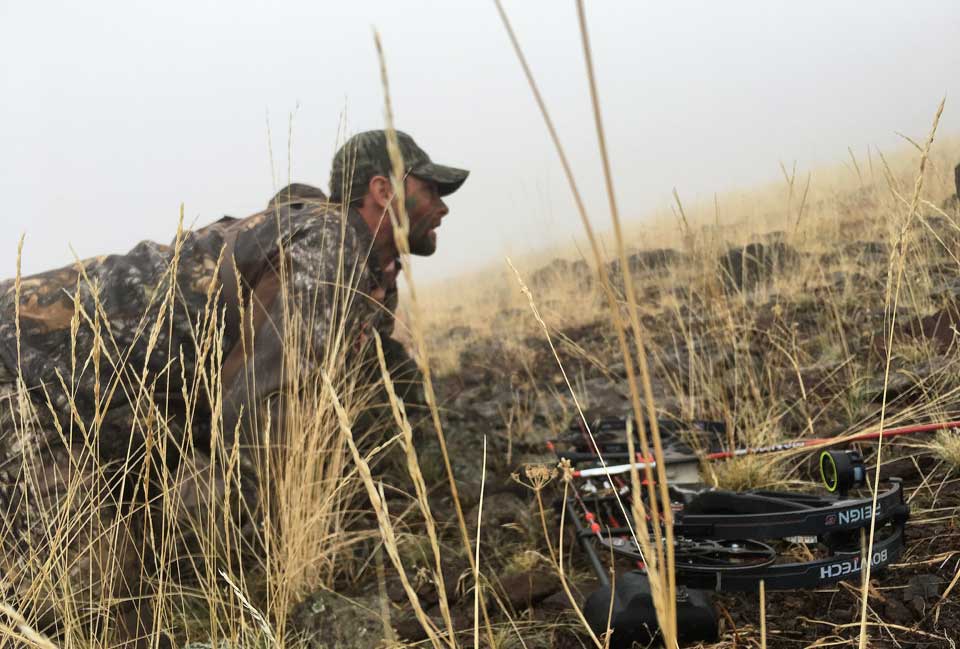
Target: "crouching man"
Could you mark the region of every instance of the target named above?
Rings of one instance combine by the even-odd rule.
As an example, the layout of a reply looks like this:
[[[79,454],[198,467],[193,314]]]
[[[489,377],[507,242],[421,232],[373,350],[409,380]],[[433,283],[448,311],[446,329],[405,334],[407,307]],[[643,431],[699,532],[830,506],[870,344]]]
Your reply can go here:
[[[274,460],[325,450],[322,440],[308,447],[285,426],[292,414],[279,405],[287,393],[309,394],[322,370],[343,394],[356,393],[374,376],[369,351],[376,331],[396,366],[412,364],[392,338],[400,262],[387,208],[395,209],[385,131],[369,131],[350,138],[333,158],[329,200],[318,188],[296,184],[280,190],[264,211],[244,219],[225,218],[200,230],[180,233],[170,246],[144,241],[125,254],[98,257],[38,275],[0,282],[0,595],[34,628],[56,635],[79,633],[143,643],[155,633],[152,599],[158,578],[178,579],[213,542],[237,551],[265,534],[262,513],[271,507],[265,486],[290,477]],[[410,252],[430,256],[436,249],[436,230],[449,211],[442,198],[460,188],[469,172],[433,163],[407,134],[397,133],[404,162]],[[0,636],[16,637],[13,621],[0,619]],[[301,423],[316,413],[300,412]]]

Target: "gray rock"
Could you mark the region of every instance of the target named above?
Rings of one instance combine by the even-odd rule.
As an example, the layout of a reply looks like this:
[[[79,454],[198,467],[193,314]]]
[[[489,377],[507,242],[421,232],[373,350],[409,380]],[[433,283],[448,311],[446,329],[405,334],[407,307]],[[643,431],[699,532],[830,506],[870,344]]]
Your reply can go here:
[[[842,249],[846,256],[851,257],[865,261],[886,261],[890,253],[890,248],[888,244],[878,241],[856,241],[844,245]]]
[[[666,270],[683,259],[684,255],[674,249],[655,249],[633,252],[627,256],[627,266],[631,274],[636,275],[644,272],[661,271]],[[615,282],[621,277],[620,259],[616,259],[608,264],[608,271]]]
[[[534,272],[531,276],[530,282],[532,286],[543,288],[562,281],[573,280],[575,284],[585,289],[592,285],[593,279],[590,267],[585,260],[570,261],[558,258],[553,260],[546,266]]]
[[[930,601],[939,598],[943,581],[935,575],[929,574],[918,574],[911,577],[904,592],[904,599],[913,599],[917,598]]]
[[[728,288],[743,291],[748,291],[770,282],[775,274],[783,272],[786,268],[796,263],[800,256],[795,249],[781,242],[769,243],[751,243],[743,247],[732,248],[718,259],[718,266],[721,279]]]
[[[289,632],[296,637],[294,645],[306,649],[367,649],[378,644],[384,638],[384,626],[379,614],[380,606],[379,596],[346,597],[326,590],[320,590],[308,596],[294,608],[288,619]]]

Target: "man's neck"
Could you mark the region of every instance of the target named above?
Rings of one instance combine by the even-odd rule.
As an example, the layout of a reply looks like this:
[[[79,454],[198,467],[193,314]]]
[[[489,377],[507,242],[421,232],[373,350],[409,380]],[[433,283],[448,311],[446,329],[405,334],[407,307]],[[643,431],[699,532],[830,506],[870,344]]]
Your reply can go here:
[[[385,267],[391,262],[397,259],[399,255],[394,238],[393,230],[389,222],[389,217],[374,206],[362,205],[357,210],[369,229],[373,238],[373,251],[381,268]]]
[[[382,246],[375,239],[374,246],[374,251],[376,255],[381,269],[386,267],[399,258],[399,254],[393,241],[391,240],[388,246],[385,242]]]

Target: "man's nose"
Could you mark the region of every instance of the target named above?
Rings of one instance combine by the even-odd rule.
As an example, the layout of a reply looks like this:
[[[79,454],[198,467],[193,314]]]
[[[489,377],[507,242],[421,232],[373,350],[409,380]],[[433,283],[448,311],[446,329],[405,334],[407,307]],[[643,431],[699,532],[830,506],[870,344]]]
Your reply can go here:
[[[445,216],[449,213],[449,208],[442,199],[438,199],[439,205],[439,214],[441,218]]]

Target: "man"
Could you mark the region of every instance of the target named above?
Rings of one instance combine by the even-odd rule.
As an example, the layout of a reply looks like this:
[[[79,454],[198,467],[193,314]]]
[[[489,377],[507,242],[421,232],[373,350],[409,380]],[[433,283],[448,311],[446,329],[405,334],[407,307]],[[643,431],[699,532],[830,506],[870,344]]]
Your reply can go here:
[[[25,279],[0,282],[0,590],[15,601],[31,589],[32,602],[55,600],[56,595],[38,591],[36,575],[42,572],[53,592],[57,581],[42,561],[62,539],[49,529],[77,517],[109,527],[112,516],[135,500],[161,464],[171,473],[189,446],[204,457],[214,436],[229,440],[238,429],[246,442],[257,443],[259,404],[322,367],[331,371],[362,356],[375,330],[387,342],[392,332],[400,265],[388,208],[396,209],[385,131],[368,131],[352,137],[335,155],[330,179],[331,201],[317,188],[296,184],[280,190],[264,211],[242,220],[227,217],[199,231],[182,233],[170,246],[144,241],[124,255],[99,257]],[[449,211],[441,198],[459,189],[469,172],[434,164],[406,133],[397,133],[404,164],[410,252],[420,255],[434,254],[437,228]],[[146,546],[127,530],[92,535],[81,526],[67,537],[82,541],[83,549],[67,551],[61,569],[87,582],[91,602],[129,572],[129,554],[119,549],[132,544],[143,559]],[[93,577],[104,571],[104,555],[113,556],[109,578]],[[184,508],[201,506],[196,497],[184,497]],[[158,430],[169,432],[160,444]]]

